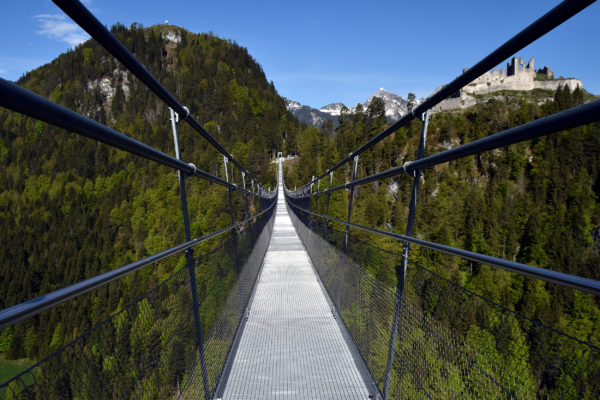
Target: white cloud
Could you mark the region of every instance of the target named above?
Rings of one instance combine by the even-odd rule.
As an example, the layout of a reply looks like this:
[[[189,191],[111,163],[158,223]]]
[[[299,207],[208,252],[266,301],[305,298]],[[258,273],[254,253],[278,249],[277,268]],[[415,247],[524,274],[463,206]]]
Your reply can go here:
[[[64,42],[74,47],[88,39],[90,37],[79,26],[74,23],[69,21],[64,15],[58,14],[41,14],[35,16],[39,28],[36,32],[52,39]]]

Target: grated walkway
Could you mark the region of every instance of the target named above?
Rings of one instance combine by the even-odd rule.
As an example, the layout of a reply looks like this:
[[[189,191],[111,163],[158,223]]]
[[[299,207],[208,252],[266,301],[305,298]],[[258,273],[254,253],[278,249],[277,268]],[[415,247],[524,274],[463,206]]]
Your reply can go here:
[[[343,336],[305,250],[293,226],[285,204],[283,189],[280,183],[276,215],[273,232],[249,312],[222,396],[223,400],[255,399],[369,399],[369,393],[350,349]],[[280,165],[278,182],[282,182]]]

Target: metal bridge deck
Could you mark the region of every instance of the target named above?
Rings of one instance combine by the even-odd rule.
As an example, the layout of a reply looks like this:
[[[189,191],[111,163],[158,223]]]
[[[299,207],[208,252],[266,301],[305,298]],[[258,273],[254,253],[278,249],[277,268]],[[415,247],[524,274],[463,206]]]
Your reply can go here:
[[[369,399],[367,387],[359,369],[354,347],[349,346],[332,312],[331,307],[305,250],[293,226],[285,204],[283,189],[280,183],[276,215],[273,232],[257,284],[247,320],[236,351],[222,396],[223,400],[249,399]]]

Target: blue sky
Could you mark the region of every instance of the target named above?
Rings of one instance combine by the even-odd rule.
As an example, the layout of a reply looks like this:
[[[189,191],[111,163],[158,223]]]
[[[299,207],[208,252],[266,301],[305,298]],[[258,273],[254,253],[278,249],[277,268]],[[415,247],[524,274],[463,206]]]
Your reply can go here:
[[[148,26],[167,21],[195,32],[212,32],[219,37],[231,39],[248,48],[250,53],[260,64],[281,95],[314,107],[319,107],[334,102],[342,102],[349,106],[362,102],[380,87],[404,96],[413,91],[419,97],[427,96],[438,86],[448,82],[460,73],[463,67],[469,67],[559,2],[545,0],[457,1],[311,1],[191,1],[87,0],[83,1],[104,24],[109,26],[117,22],[127,25],[136,22]],[[46,63],[87,37],[50,0],[28,0],[24,1],[3,1],[0,7],[4,20],[0,26],[0,77],[16,81],[24,72]],[[600,95],[600,4],[594,4],[544,37],[516,54],[527,60],[534,55],[537,68],[547,65],[559,75],[581,79],[585,89]]]

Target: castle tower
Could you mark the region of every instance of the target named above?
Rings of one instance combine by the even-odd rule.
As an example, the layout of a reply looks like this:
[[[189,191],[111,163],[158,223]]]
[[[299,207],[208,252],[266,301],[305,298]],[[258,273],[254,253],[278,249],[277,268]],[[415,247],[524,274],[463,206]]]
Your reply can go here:
[[[535,71],[534,64],[534,57],[532,56],[528,64],[527,65],[527,69],[530,71]]]
[[[510,76],[515,75],[516,70],[518,70],[518,59],[515,57],[514,56],[508,64],[507,62],[507,76]]]
[[[525,63],[523,58],[521,56],[519,59],[519,64],[517,70],[519,72],[524,72],[525,70]]]

